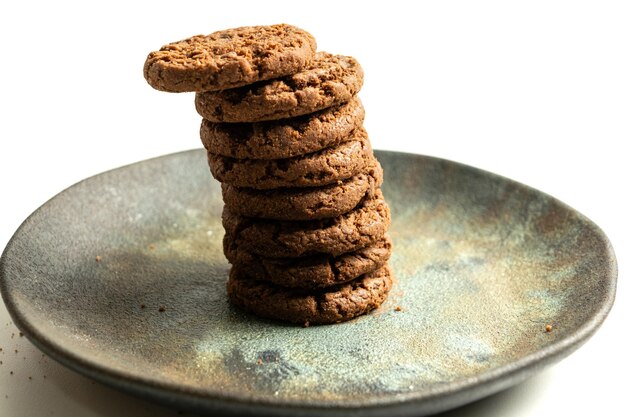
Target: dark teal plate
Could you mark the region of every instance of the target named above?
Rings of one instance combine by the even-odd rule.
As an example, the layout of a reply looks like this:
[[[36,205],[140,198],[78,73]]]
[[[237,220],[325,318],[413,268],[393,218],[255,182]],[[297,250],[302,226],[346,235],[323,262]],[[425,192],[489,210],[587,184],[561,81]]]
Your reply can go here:
[[[395,246],[391,264],[397,281],[387,302],[372,314],[344,324],[304,328],[258,319],[228,305],[225,290],[228,265],[222,254],[221,199],[219,184],[210,178],[204,151],[196,150],[148,160],[92,177],[60,193],[31,215],[13,236],[0,261],[1,293],[16,324],[41,350],[72,369],[124,390],[189,409],[237,414],[301,416],[318,414],[372,416],[423,415],[455,407],[509,387],[572,352],[592,335],[610,311],[616,287],[617,264],[608,239],[594,223],[554,198],[510,180],[453,162],[411,154],[377,152],[385,171],[384,193],[393,211],[392,236]]]

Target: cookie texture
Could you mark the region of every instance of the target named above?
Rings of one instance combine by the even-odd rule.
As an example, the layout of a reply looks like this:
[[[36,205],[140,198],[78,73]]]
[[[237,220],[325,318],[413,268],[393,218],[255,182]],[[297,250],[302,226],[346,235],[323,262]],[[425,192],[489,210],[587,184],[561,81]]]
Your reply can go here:
[[[311,113],[347,102],[358,93],[363,83],[363,72],[359,63],[352,57],[331,54],[324,52],[318,52],[309,68],[296,74],[239,88],[220,91],[197,93],[196,98],[196,109],[201,116],[213,122],[254,122],[289,118]]]
[[[199,35],[163,46],[160,50],[149,53],[144,65],[144,77],[151,86],[158,90],[170,92],[193,92],[212,91],[238,87],[261,81],[297,73],[309,65],[315,57],[316,43],[312,35],[302,29],[286,24],[280,24],[269,26],[249,26],[215,32],[209,35]]]
[[[354,130],[362,126],[365,115],[364,109],[359,99],[356,97],[345,104],[300,117],[267,122],[249,123],[215,123],[204,119],[201,125],[200,134],[203,145],[209,152],[224,156],[241,159],[277,159],[288,158],[318,151],[337,144],[349,138]]]
[[[311,324],[326,324],[342,322],[367,313],[381,305],[387,297],[393,282],[389,268],[385,266],[350,282],[326,289],[309,292],[296,289],[289,289],[261,281],[254,280],[247,276],[245,271],[235,267],[231,269],[229,280],[227,284],[227,291],[229,298],[234,305],[262,317],[306,325]]]
[[[325,255],[291,259],[274,259],[260,257],[242,250],[237,250],[229,241],[227,236],[224,246],[226,257],[232,264],[245,271],[248,276],[255,279],[270,282],[285,287],[311,289],[321,288],[335,285],[350,281],[362,275],[373,271],[383,266],[389,260],[392,245],[389,236],[385,235],[382,239],[367,247],[335,257]]]
[[[373,161],[373,165],[368,168],[366,172],[360,173],[348,179],[322,187],[288,188],[269,190],[257,190],[249,188],[239,188],[222,182],[222,194],[224,202],[232,212],[242,216],[280,220],[308,220],[335,217],[354,209],[368,193],[372,193],[382,184],[383,178],[382,169],[378,161]]]
[[[350,178],[359,173],[365,171],[374,159],[369,139],[365,130],[360,127],[350,139],[336,146],[314,153],[285,159],[269,160],[235,159],[214,154],[208,153],[208,161],[211,172],[218,181],[238,187],[245,187],[257,189],[270,189],[286,187],[314,187],[326,185]]]
[[[336,256],[368,246],[381,239],[388,229],[390,221],[390,212],[379,188],[355,209],[343,215],[328,219],[305,221],[277,221],[256,219],[239,216],[231,212],[228,206],[224,207],[222,218],[226,234],[224,242],[228,239],[234,249],[240,248],[247,252],[264,257],[273,258],[291,258],[321,254]]]

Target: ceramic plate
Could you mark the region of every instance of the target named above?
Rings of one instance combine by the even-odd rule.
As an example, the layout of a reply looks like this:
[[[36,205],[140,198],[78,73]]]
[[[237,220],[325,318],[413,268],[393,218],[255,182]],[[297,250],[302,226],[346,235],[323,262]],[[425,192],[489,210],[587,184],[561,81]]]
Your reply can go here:
[[[148,160],[87,179],[60,193],[31,215],[16,232],[0,260],[1,293],[16,324],[42,351],[69,367],[118,388],[192,410],[253,415],[346,415],[372,416],[423,415],[451,408],[506,388],[575,350],[598,328],[612,305],[616,282],[616,260],[607,238],[590,220],[550,196],[507,179],[453,162],[411,154],[377,152],[385,171],[384,193],[392,209],[393,269],[396,281],[388,301],[374,313],[344,324],[304,328],[256,318],[228,305],[225,292],[228,265],[222,253],[221,197],[219,184],[210,178],[204,151],[195,150]]]

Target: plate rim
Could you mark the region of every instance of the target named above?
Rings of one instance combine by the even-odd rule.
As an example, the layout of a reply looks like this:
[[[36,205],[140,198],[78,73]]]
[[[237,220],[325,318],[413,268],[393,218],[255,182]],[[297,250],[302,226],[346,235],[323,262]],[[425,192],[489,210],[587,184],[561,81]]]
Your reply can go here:
[[[10,280],[6,265],[7,259],[21,232],[39,212],[65,192],[93,179],[140,164],[144,164],[205,151],[200,148],[166,154],[117,167],[86,178],[66,188],[49,199],[29,215],[20,225],[9,240],[0,257],[0,292],[13,322],[36,347],[61,364],[82,374],[111,386],[174,405],[185,406],[200,410],[214,409],[229,413],[253,412],[258,414],[269,412],[280,415],[309,415],[316,412],[330,414],[356,410],[372,415],[384,410],[389,413],[393,409],[400,414],[424,415],[456,407],[509,387],[573,352],[591,337],[604,322],[614,303],[617,285],[618,269],[614,250],[607,236],[599,226],[579,211],[547,193],[506,177],[456,161],[422,154],[384,150],[375,150],[376,154],[396,155],[402,157],[414,157],[427,158],[439,164],[451,164],[495,179],[504,180],[531,192],[549,197],[557,204],[577,214],[593,231],[600,239],[607,259],[602,276],[607,285],[603,285],[602,303],[591,318],[564,338],[521,358],[487,370],[475,376],[444,383],[431,389],[403,393],[394,397],[379,397],[368,402],[330,402],[326,404],[245,397],[223,392],[202,390],[125,373],[107,366],[103,363],[76,355],[38,330],[20,310],[10,291]]]

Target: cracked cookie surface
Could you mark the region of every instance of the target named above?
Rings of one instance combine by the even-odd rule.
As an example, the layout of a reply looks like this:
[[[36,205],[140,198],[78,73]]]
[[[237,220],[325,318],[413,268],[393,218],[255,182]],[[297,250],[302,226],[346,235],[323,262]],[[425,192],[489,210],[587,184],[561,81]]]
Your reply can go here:
[[[232,212],[243,216],[279,220],[310,220],[335,217],[354,209],[368,193],[373,193],[383,182],[383,171],[377,160],[372,165],[363,172],[345,180],[332,184],[320,187],[286,188],[267,190],[257,190],[249,188],[239,188],[222,182],[222,195],[224,202]]]
[[[247,275],[255,279],[270,282],[285,287],[311,289],[327,287],[346,282],[382,267],[389,260],[392,245],[389,236],[385,235],[382,239],[369,246],[335,257],[325,255],[291,259],[278,259],[264,258],[235,248],[231,245],[227,236],[224,243],[224,252],[230,263],[246,271]]]
[[[252,279],[241,269],[232,267],[227,285],[227,293],[232,303],[241,308],[262,317],[292,322],[306,325],[311,324],[328,324],[346,321],[367,313],[381,305],[387,297],[393,283],[390,268],[386,265],[377,270],[362,276],[350,282],[325,289],[312,291],[285,288],[269,283]]]
[[[363,83],[363,72],[359,63],[352,57],[331,54],[324,52],[318,52],[314,60],[308,68],[296,74],[272,80],[261,82],[238,88],[196,94],[196,109],[203,118],[213,122],[253,122],[275,120],[299,116],[311,113],[350,101],[359,91]]]
[[[154,51],[149,54],[144,65],[144,77],[151,86],[158,90],[170,92],[192,92],[213,91],[237,87],[296,73],[308,66],[315,57],[316,43],[312,35],[297,27],[285,24],[279,24],[268,26],[250,26],[218,31],[208,35],[199,35],[163,46],[159,51]]]
[[[201,125],[200,134],[203,145],[209,152],[224,156],[241,159],[282,159],[310,153],[335,145],[349,138],[353,131],[362,126],[365,115],[364,109],[359,99],[355,97],[347,103],[307,115],[294,118],[266,122],[248,123],[216,123],[204,119]]]
[[[350,178],[359,173],[364,172],[374,159],[369,139],[365,130],[360,127],[350,139],[335,146],[324,149],[318,152],[285,159],[269,160],[236,159],[208,153],[208,159],[210,170],[216,180],[238,187],[244,187],[256,189],[269,189],[291,187],[314,187],[326,185]]]
[[[387,231],[390,221],[390,210],[378,188],[373,194],[368,196],[357,208],[340,216],[328,219],[304,221],[285,221],[265,220],[245,217],[233,214],[226,205],[221,216],[226,235],[223,242],[228,240],[234,247],[259,256],[271,258],[294,258],[319,254],[327,254],[336,256],[368,246],[381,239]]]

